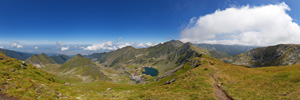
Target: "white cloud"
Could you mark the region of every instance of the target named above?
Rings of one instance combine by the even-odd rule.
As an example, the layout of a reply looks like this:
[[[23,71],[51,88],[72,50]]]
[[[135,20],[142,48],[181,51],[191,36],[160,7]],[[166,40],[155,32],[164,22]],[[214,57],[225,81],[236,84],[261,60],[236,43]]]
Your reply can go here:
[[[38,47],[34,47],[34,49],[38,49]]]
[[[155,45],[154,44],[150,42],[146,43],[140,43],[135,46],[138,47],[143,47],[141,48],[147,47]]]
[[[271,45],[283,43],[300,43],[300,28],[298,24],[292,21],[294,20],[285,12],[291,9],[284,2],[279,4],[273,5],[266,5],[250,7],[249,5],[238,8],[234,7],[228,8],[224,10],[216,10],[214,13],[199,17],[197,21],[195,21],[195,17],[191,18],[190,23],[181,33],[181,40],[185,42],[202,43],[234,44],[249,45],[260,45],[262,46],[267,45]]]
[[[0,46],[1,49],[5,47],[1,46]]]
[[[122,48],[128,46],[132,46],[136,43],[133,42],[129,42],[131,43],[118,44],[118,48]]]
[[[70,46],[69,48],[69,45],[65,47],[61,47],[61,51],[69,50]]]
[[[65,51],[70,49],[70,46],[68,45],[64,47],[64,43],[62,41],[58,41],[57,43],[56,41],[56,44],[59,48],[60,46],[61,51]]]
[[[87,50],[94,50],[92,51],[101,50],[114,50],[128,46],[138,47],[138,48],[142,47],[146,47],[153,46],[154,44],[150,42],[146,43],[141,43],[137,44],[134,42],[121,43],[109,41],[104,41],[101,43],[97,44],[93,44],[82,49]]]
[[[102,43],[98,44],[94,44],[83,49],[86,50],[95,50],[93,51],[98,50],[114,50],[118,48],[112,44],[114,43],[111,41],[103,41]]]
[[[20,42],[14,42],[10,45],[13,47],[19,48],[23,48],[23,46],[18,43]]]

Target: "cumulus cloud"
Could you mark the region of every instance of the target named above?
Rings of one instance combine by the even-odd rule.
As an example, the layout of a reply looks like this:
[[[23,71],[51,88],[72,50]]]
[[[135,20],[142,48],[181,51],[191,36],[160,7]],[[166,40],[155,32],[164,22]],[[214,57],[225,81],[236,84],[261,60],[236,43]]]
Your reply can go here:
[[[69,50],[70,46],[69,48],[69,45],[65,47],[61,47],[61,51]]]
[[[23,48],[22,44],[21,46],[19,42],[14,42],[10,44],[12,45],[10,46],[18,48]]]
[[[5,48],[2,46],[0,46],[0,49]]]
[[[101,50],[114,50],[128,46],[139,47],[137,48],[146,47],[153,46],[154,44],[150,42],[146,43],[141,43],[137,44],[134,42],[121,43],[109,41],[104,41],[98,44],[93,44],[82,49],[87,50],[94,50],[92,51]]]
[[[283,3],[272,5],[252,6],[251,8],[249,5],[245,6],[239,8],[235,7],[228,8],[224,10],[216,10],[214,13],[199,17],[198,19],[194,17],[190,19],[190,24],[182,31],[180,35],[182,41],[186,42],[201,43],[226,44],[254,45],[260,45],[262,46],[267,45],[271,45],[285,43],[300,43],[300,28],[298,24],[292,21],[294,20],[285,12],[292,10],[284,2]]]
[[[141,48],[147,47],[155,45],[154,44],[150,42],[146,43],[140,43],[135,46],[138,47],[143,47]]]
[[[132,46],[136,44],[133,42],[129,42],[131,43],[118,44],[118,48],[122,48],[128,46]]]
[[[113,42],[111,41],[103,41],[103,42],[98,44],[94,44],[83,49],[86,50],[114,50],[118,48],[114,45],[113,46]]]
[[[34,47],[34,49],[38,49],[38,47]]]
[[[64,43],[62,41],[58,41],[57,43],[56,41],[56,45],[59,47],[60,47],[61,51],[65,51],[70,49],[70,46],[69,45],[65,46],[64,47]]]

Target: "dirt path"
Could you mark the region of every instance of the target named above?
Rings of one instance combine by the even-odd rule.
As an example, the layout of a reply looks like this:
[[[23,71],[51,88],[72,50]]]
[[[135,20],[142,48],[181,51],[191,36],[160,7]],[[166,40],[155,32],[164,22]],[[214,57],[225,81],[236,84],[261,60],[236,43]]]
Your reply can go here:
[[[217,76],[219,72],[216,72],[215,75],[212,71],[210,74],[210,75],[214,82],[213,84],[214,90],[214,94],[217,100],[233,100],[233,98],[228,95],[227,92],[218,85]],[[210,67],[211,67],[216,70],[217,70],[215,67],[210,65]]]

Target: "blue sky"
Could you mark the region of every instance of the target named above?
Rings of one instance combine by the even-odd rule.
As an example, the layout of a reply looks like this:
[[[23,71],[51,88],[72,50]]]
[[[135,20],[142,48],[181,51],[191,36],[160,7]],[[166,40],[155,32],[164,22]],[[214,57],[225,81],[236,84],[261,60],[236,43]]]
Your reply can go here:
[[[205,15],[214,13],[217,9],[222,10],[232,7],[240,7],[248,5],[253,6],[257,6],[271,4],[278,4],[283,2],[290,7],[291,10],[287,12],[289,16],[293,18],[293,22],[299,23],[300,19],[300,1],[298,0],[215,0],[0,0],[0,44],[10,44],[13,42],[17,42],[21,44],[55,44],[59,41],[61,41],[65,44],[95,44],[100,43],[103,41],[116,41],[121,37],[120,43],[125,43],[129,42],[142,43],[152,42],[153,44],[167,41],[173,39],[181,39],[182,32],[190,23],[190,19],[194,17],[198,18]]]

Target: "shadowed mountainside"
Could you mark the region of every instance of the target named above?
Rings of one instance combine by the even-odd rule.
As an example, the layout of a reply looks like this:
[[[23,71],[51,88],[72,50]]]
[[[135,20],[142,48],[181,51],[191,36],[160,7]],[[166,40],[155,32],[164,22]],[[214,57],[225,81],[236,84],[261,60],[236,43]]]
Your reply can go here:
[[[72,57],[70,57],[66,55],[52,55],[54,56],[50,56],[56,63],[61,64],[65,63],[67,60],[71,58]]]
[[[0,51],[1,51],[6,55],[9,57],[14,58],[21,60],[25,60],[32,56],[33,54],[26,53],[18,52],[12,50],[2,49],[0,47]]]

